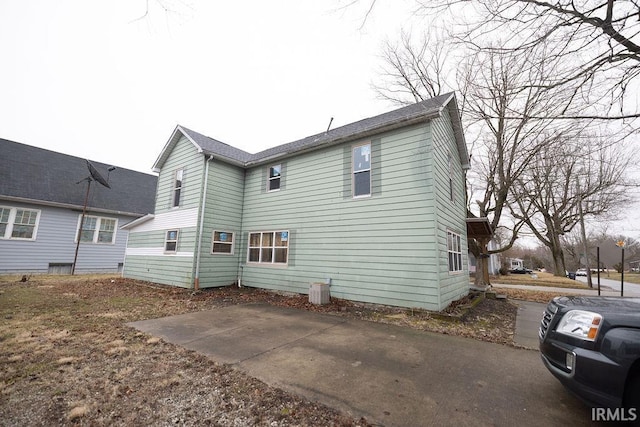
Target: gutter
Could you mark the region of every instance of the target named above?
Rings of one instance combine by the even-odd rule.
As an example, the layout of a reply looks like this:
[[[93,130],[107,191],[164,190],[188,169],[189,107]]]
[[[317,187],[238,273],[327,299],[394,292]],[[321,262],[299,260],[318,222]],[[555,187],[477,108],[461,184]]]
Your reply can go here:
[[[200,216],[197,250],[196,255],[195,277],[194,280],[194,291],[199,291],[199,272],[200,266],[201,252],[203,233],[204,219],[206,208],[206,200],[208,184],[209,168],[210,161],[213,159],[213,155],[209,155],[205,162],[205,172],[204,185],[202,194],[202,198]]]
[[[0,200],[4,200],[29,204],[33,204],[41,206],[46,206],[63,208],[82,211],[84,206],[67,203],[56,202],[12,196],[4,195],[0,195]],[[117,215],[137,217],[143,217],[145,213],[139,213],[115,210],[110,209],[87,206],[87,212],[103,213]]]

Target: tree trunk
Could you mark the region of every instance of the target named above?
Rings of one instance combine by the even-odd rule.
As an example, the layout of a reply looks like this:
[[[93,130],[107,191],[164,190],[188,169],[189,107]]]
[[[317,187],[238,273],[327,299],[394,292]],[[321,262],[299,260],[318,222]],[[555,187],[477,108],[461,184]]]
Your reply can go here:
[[[554,268],[554,275],[558,277],[566,277],[566,269],[565,265],[564,254],[561,244],[560,240],[560,236],[554,234],[549,236],[550,238],[548,246],[551,252],[553,258]]]
[[[476,260],[476,269],[474,283],[474,287],[483,288],[491,285],[488,276],[488,260],[486,244],[479,242],[474,239],[469,239],[468,244],[469,250],[474,256]]]

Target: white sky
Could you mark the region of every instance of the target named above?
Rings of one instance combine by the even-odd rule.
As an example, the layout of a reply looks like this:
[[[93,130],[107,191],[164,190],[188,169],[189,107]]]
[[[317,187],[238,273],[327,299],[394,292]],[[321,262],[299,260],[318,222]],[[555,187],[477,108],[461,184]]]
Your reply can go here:
[[[381,45],[385,37],[395,38],[408,15],[404,1],[380,2],[364,29],[360,30],[367,3],[340,10],[340,0],[313,1],[164,1],[177,11],[168,15],[150,0],[150,14],[143,20],[146,0],[80,1],[63,0],[49,1],[3,0],[0,4],[0,129],[0,137],[19,142],[148,173],[177,123],[252,153],[324,131],[333,116],[332,128],[393,109],[389,102],[378,100],[370,85],[375,79]]]

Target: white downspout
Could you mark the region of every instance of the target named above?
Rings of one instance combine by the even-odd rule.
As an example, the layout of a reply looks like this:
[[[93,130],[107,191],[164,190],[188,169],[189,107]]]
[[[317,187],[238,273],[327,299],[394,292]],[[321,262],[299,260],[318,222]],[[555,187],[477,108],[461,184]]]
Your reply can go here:
[[[213,157],[211,154],[206,160],[205,165],[205,175],[203,191],[202,198],[200,219],[198,241],[196,256],[195,276],[194,281],[194,290],[197,291],[199,290],[199,274],[201,254],[201,250],[203,234],[204,218],[206,211],[206,204],[208,184],[209,168],[209,164]]]

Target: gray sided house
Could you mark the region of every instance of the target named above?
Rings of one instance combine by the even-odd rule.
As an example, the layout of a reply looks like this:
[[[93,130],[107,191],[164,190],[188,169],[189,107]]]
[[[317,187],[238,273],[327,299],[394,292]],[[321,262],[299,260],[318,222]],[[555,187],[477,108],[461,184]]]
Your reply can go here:
[[[69,273],[72,267],[87,187],[88,170],[86,160],[79,158],[6,140],[0,138],[0,273]],[[119,168],[109,174],[108,165],[92,162],[101,175],[109,176],[110,190],[93,181],[88,198],[88,208],[80,237],[76,273],[105,272],[117,272],[122,269],[128,232],[120,227],[152,211],[154,207],[157,176]]]
[[[464,175],[469,163],[455,96],[448,94],[254,154],[250,154],[178,125],[153,166],[159,175],[155,212],[122,227],[130,232],[124,271],[124,276],[188,288],[225,286],[238,281],[243,286],[307,294],[311,283],[330,283],[331,296],[356,301],[439,310],[469,292]]]

